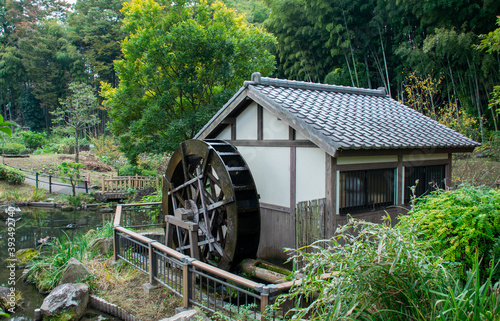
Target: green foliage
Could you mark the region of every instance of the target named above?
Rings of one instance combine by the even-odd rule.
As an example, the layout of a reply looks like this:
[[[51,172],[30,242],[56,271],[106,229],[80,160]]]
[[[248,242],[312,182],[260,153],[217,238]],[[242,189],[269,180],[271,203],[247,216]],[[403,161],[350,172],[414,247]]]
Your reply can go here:
[[[18,126],[17,123],[16,123],[12,121],[4,121],[4,119],[2,115],[0,115],[0,133],[2,133],[9,137],[12,136],[12,129],[8,126]],[[2,139],[5,137],[1,135],[0,134],[0,138]]]
[[[0,317],[4,317],[9,318],[10,316],[8,313],[4,312],[2,308],[0,306]]]
[[[24,131],[20,134],[21,136],[23,141],[26,146],[31,149],[34,150],[43,146],[48,143],[48,141],[46,137],[43,133],[37,133],[30,131]]]
[[[73,12],[69,14],[67,22],[69,26],[69,34],[76,45],[89,61],[89,71],[96,86],[102,81],[112,84],[112,87],[116,87],[118,81],[113,64],[113,60],[118,60],[122,58],[122,54],[120,48],[120,43],[125,37],[125,32],[121,30],[122,21],[124,16],[121,11],[122,7],[122,0],[87,0],[85,1],[77,1]]]
[[[282,298],[288,298],[298,302],[302,297],[308,303],[306,308],[295,307],[292,312],[297,319],[304,318],[311,320],[371,319],[378,320],[402,319],[411,320],[414,316],[425,315],[432,307],[428,297],[429,291],[435,289],[441,282],[446,282],[449,278],[444,268],[442,259],[431,254],[423,243],[418,241],[411,233],[405,234],[400,230],[392,228],[384,224],[376,224],[350,219],[348,223],[337,231],[337,236],[327,241],[319,241],[311,245],[312,253],[306,253],[305,249],[298,249],[294,258],[305,265],[294,273],[303,273],[303,282]],[[317,294],[318,298],[311,302],[307,299]]]
[[[149,170],[144,169],[137,166],[132,165],[128,164],[123,167],[120,168],[118,172],[118,176],[132,176],[136,175],[143,176],[151,176],[155,177],[159,175],[156,172]]]
[[[2,149],[4,154],[19,155],[25,155],[30,153],[31,151],[24,145],[20,143],[3,143],[3,145]]]
[[[427,243],[419,240],[414,226],[394,227],[350,219],[346,225],[338,229],[335,237],[329,240],[317,241],[307,248],[299,248],[293,258],[304,265],[293,273],[302,279],[289,293],[280,296],[274,308],[277,308],[286,301],[290,301],[295,305],[284,318],[317,320],[496,320],[500,308],[498,291],[500,284],[492,283],[492,268],[486,277],[480,277],[481,271],[476,263],[468,273],[465,281],[456,275],[453,264],[447,262],[438,254],[433,253]]]
[[[60,279],[69,259],[73,257],[80,261],[89,258],[88,249],[91,241],[86,237],[81,235],[77,235],[71,240],[67,234],[64,235],[66,239],[63,239],[62,236],[50,244],[50,251],[48,255],[41,255],[37,260],[33,260],[29,268],[29,280],[35,283],[41,292],[45,292],[49,291],[58,285]]]
[[[80,146],[79,140],[80,132],[91,127],[98,123],[98,119],[96,113],[97,98],[94,93],[92,87],[83,83],[74,82],[69,85],[69,89],[72,94],[59,102],[61,107],[50,113],[55,116],[55,121],[61,125],[60,130],[68,134],[73,134],[75,141],[75,162],[78,163],[79,148]]]
[[[487,143],[480,147],[482,147],[486,155],[487,155],[491,157],[497,161],[500,161],[500,131],[496,131],[491,134],[490,138]]]
[[[42,132],[45,128],[45,119],[42,108],[38,100],[34,96],[30,87],[27,87],[21,95],[19,103],[19,107],[23,115],[24,120],[25,124],[33,131],[38,132]]]
[[[418,231],[419,238],[428,242],[439,255],[443,255],[445,259],[459,264],[463,274],[474,267],[477,255],[481,259],[480,271],[483,276],[494,266],[495,277],[500,280],[500,266],[495,266],[500,257],[500,190],[466,185],[462,185],[458,190],[443,191],[432,194],[420,200],[408,216],[403,216],[400,223],[402,227],[414,226]]]
[[[80,178],[80,169],[83,168],[83,164],[79,163],[69,162],[63,162],[57,166],[59,172],[62,177],[66,178],[65,180],[69,181],[72,187],[72,191],[73,197],[76,197],[76,185],[77,183],[82,181]]]
[[[175,149],[181,141],[192,137],[212,116],[233,93],[256,70],[267,76],[273,69],[274,59],[269,50],[274,43],[274,38],[269,33],[247,24],[241,17],[218,1],[211,3],[204,1],[163,1],[159,4],[150,0],[135,0],[124,4],[123,30],[130,34],[121,44],[124,58],[114,64],[120,78],[118,89],[108,85],[103,85],[101,93],[105,98],[103,104],[109,108],[112,120],[109,128],[120,140],[121,148],[131,164],[136,164],[138,155],[144,152],[162,152]]]
[[[23,173],[22,172],[18,170],[4,165],[0,165],[0,180],[4,180],[13,185],[19,185],[23,183],[25,179],[25,177]]]

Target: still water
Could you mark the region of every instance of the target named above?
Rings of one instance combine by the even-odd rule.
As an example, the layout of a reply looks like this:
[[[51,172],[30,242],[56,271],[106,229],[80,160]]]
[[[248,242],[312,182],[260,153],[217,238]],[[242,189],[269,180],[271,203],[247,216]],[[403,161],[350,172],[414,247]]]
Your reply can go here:
[[[39,248],[41,240],[48,237],[55,237],[65,239],[72,239],[76,233],[84,233],[91,229],[95,229],[101,227],[103,223],[103,214],[92,211],[63,211],[56,209],[35,208],[23,207],[21,213],[15,214],[15,250],[30,248]],[[16,269],[15,286],[17,291],[21,292],[23,300],[22,308],[17,308],[14,314],[11,314],[11,320],[19,321],[30,320],[34,320],[34,310],[42,305],[44,296],[37,291],[34,285],[24,283],[22,279],[22,269]],[[7,221],[7,215],[3,209],[0,215],[0,286],[10,287],[9,282],[10,268],[7,259],[9,251],[13,251],[9,247],[8,238],[13,236],[8,234]],[[87,320],[117,320],[106,316],[98,314]]]

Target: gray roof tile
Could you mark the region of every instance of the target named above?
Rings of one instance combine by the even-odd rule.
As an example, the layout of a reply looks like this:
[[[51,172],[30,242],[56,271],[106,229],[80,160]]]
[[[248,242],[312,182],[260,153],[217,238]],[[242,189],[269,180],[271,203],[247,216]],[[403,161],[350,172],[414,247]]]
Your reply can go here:
[[[480,144],[446,127],[387,96],[384,90],[375,90],[318,84],[260,77],[257,81],[248,82],[244,84],[266,99],[280,106],[284,112],[303,121],[304,126],[315,130],[327,140],[342,149],[377,148],[436,148],[459,147],[472,148]]]

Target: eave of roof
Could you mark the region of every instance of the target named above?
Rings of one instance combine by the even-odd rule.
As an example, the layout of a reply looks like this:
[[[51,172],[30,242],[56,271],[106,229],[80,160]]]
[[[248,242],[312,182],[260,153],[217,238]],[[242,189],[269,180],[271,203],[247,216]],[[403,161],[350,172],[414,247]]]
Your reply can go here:
[[[375,90],[285,80],[261,77],[259,73],[254,73],[251,81],[246,81],[244,85],[204,127],[194,138],[204,138],[232,111],[245,99],[249,98],[266,108],[333,157],[337,150],[376,149],[444,149],[456,148],[462,151],[472,151],[479,144],[388,97],[383,88]],[[363,108],[371,112],[378,112],[368,115],[379,119],[369,119],[361,115]],[[331,102],[319,101],[326,98],[331,100],[333,96],[336,100],[335,104]],[[412,122],[421,122],[422,129],[414,126]]]

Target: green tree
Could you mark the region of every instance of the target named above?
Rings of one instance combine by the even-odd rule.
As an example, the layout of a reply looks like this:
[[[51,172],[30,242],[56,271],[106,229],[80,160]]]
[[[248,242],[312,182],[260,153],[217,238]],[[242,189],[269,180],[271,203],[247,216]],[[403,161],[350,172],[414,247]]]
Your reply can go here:
[[[27,38],[33,37],[33,32],[44,25],[43,21],[49,18],[56,19],[60,22],[65,19],[66,10],[69,5],[66,2],[57,0],[0,0],[0,111],[8,120],[21,119],[19,105],[19,97],[24,93],[26,88],[32,86],[39,78],[34,79],[25,71],[23,49],[19,46],[21,41]]]
[[[65,97],[68,93],[68,84],[75,78],[82,78],[84,67],[83,58],[72,44],[68,37],[66,29],[56,20],[45,20],[38,25],[32,26],[26,36],[19,40],[19,47],[21,51],[22,63],[29,80],[29,86],[32,87],[33,93],[44,109],[46,118],[46,127],[48,130],[51,123],[50,116],[50,112],[59,106],[59,100]]]
[[[76,184],[82,181],[79,177],[80,177],[80,169],[83,168],[83,164],[76,162],[63,162],[57,166],[58,170],[58,171],[62,177],[68,178],[65,180],[69,181],[72,187],[72,193],[73,197],[76,197]]]
[[[28,126],[32,131],[39,132],[43,131],[45,128],[45,118],[43,114],[43,110],[40,105],[38,101],[33,94],[31,88],[27,87],[20,97],[19,105],[20,111],[22,115],[23,120],[23,124]]]
[[[122,58],[120,43],[125,37],[125,33],[120,29],[124,14],[120,11],[122,8],[122,0],[78,0],[75,5],[75,10],[68,16],[69,34],[73,43],[78,49],[80,53],[84,54],[89,63],[88,68],[91,69],[92,80],[97,86],[101,80],[108,83],[115,88],[118,82],[112,61]]]
[[[164,1],[160,4],[151,0],[137,0],[124,4],[123,11],[125,15],[123,29],[130,35],[121,43],[124,58],[114,64],[120,78],[119,87],[114,90],[109,84],[103,87],[102,94],[106,99],[103,104],[110,108],[112,121],[109,128],[119,138],[122,150],[133,165],[138,155],[143,152],[161,152],[175,149],[180,142],[193,136],[253,72],[258,71],[265,75],[270,74],[274,67],[274,58],[269,51],[276,40],[269,34],[245,22],[243,18],[227,8],[220,2]]]
[[[95,112],[96,108],[97,99],[93,91],[91,86],[81,83],[70,83],[69,88],[71,94],[64,99],[60,99],[60,106],[54,111],[50,113],[56,117],[55,121],[61,125],[61,130],[69,134],[75,135],[75,163],[78,163],[79,159],[79,138],[83,131],[98,123],[98,119]]]
[[[480,44],[476,47],[480,50],[483,50],[489,53],[493,53],[497,54],[500,53],[500,16],[497,19],[497,24],[498,28],[492,31],[485,35],[482,35]],[[493,114],[493,118],[495,121],[495,128],[498,132],[499,129],[496,120],[500,115],[500,85],[495,85],[491,94],[491,97],[489,101],[489,108]]]

